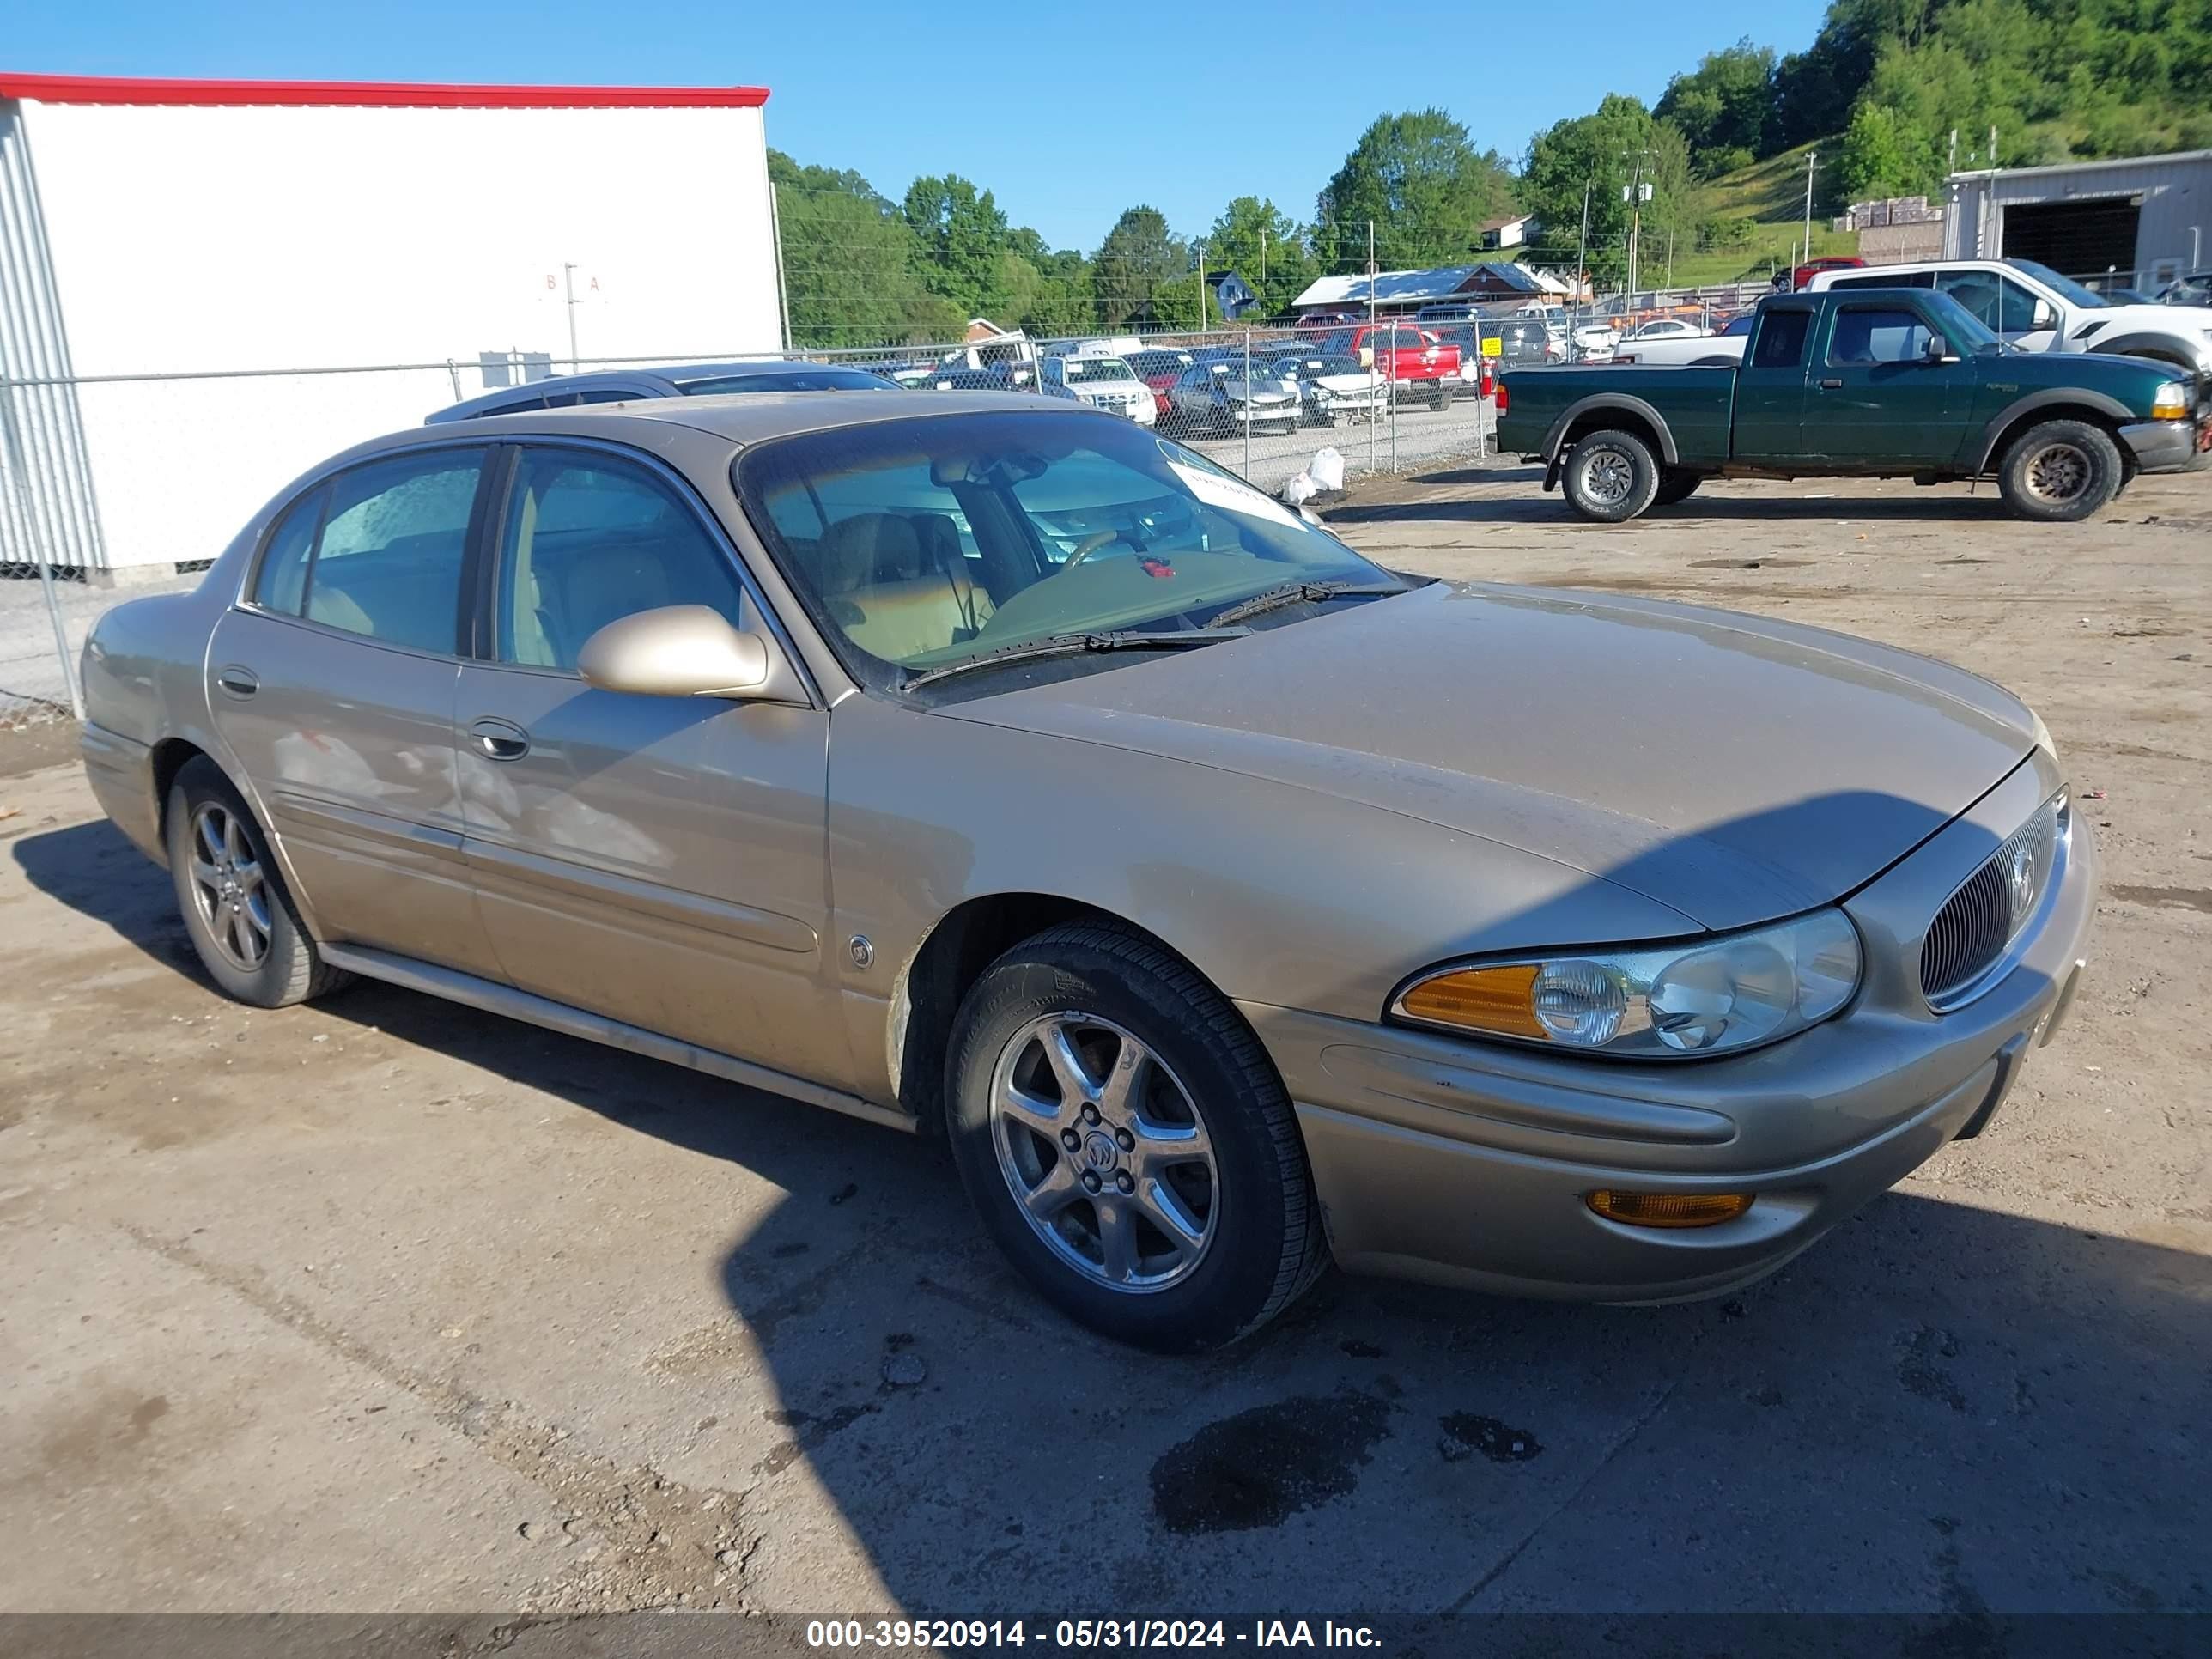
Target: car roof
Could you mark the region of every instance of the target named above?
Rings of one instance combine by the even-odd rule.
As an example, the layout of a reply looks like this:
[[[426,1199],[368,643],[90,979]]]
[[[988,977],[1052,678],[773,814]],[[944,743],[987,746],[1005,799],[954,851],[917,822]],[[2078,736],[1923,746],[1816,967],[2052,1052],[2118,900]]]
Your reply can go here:
[[[1041,407],[1083,417],[1115,420],[1121,417],[1055,398],[1043,401],[1032,392],[977,391],[955,398],[926,398],[902,388],[888,387],[828,395],[814,392],[779,392],[664,398],[489,415],[468,422],[468,435],[492,441],[533,434],[548,437],[594,437],[657,450],[659,428],[682,428],[723,440],[737,448],[798,433],[860,426],[892,419],[942,417],[969,411],[1037,412]],[[451,442],[462,434],[439,425],[405,428],[365,442],[332,460],[353,459],[415,443]]]
[[[640,391],[641,395],[665,396],[702,380],[730,379],[797,370],[861,367],[840,363],[819,363],[782,357],[654,366],[550,376],[514,386],[500,388],[441,409],[425,419],[428,423],[486,417],[507,403],[544,397],[608,390]]]

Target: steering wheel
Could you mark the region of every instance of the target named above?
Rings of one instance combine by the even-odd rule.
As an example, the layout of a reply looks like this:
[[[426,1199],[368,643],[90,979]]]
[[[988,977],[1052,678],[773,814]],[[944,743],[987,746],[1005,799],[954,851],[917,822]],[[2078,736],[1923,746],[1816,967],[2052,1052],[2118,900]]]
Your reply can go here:
[[[1092,533],[1079,544],[1061,567],[1063,571],[1073,568],[1091,553],[1119,539],[1121,532],[1114,528]]]

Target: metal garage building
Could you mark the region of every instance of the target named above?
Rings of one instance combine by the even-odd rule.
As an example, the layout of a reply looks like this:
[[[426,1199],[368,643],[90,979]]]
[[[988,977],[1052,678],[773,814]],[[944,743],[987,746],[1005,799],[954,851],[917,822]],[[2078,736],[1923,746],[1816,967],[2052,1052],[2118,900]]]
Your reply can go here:
[[[782,340],[761,88],[636,88],[137,80],[0,74],[0,380],[8,441],[0,456],[0,563],[45,562],[110,573],[211,557],[263,501],[303,467],[355,441],[418,422],[436,406],[564,360],[775,352]]]
[[[2212,258],[2212,149],[2154,156],[1955,173],[1950,177],[1944,258],[2027,258],[2077,278],[2116,272],[2124,283],[2153,291],[2185,271],[2203,270]]]

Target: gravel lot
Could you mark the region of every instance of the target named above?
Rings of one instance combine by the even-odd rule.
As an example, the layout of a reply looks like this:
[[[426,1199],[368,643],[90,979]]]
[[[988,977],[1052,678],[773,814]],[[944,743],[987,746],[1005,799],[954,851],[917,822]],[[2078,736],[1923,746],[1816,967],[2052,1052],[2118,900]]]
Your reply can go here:
[[[2212,1417],[2212,478],[2144,481],[2094,524],[2032,529],[1962,488],[1724,486],[1624,529],[1583,526],[1515,465],[1357,488],[1334,521],[1386,562],[1439,573],[1686,597],[1875,635],[1996,675],[2036,702],[2069,760],[2106,860],[2096,960],[2066,1033],[2038,1054],[1984,1138],[1955,1146],[1773,1279],[1723,1302],[1636,1310],[1520,1304],[1331,1277],[1278,1328],[1223,1356],[1174,1363],[1121,1352],[1063,1325],[1028,1296],[981,1238],[933,1146],[374,985],[280,1014],[223,1002],[196,971],[162,876],[97,817],[73,768],[0,778],[0,1480],[11,1546],[0,1558],[0,1609],[559,1610],[689,1605],[821,1613],[1859,1610],[1938,1614],[1951,1652],[1983,1652],[1996,1613],[2212,1610],[2203,1426]],[[1692,756],[1702,709],[1621,709]]]

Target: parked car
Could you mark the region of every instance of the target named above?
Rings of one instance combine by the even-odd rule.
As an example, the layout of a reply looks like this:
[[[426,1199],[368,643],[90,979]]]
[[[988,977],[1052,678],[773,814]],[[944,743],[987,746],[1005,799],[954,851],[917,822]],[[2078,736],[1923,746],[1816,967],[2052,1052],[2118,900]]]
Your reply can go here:
[[[1248,381],[1240,352],[1236,357],[1204,356],[1184,370],[1170,388],[1169,429],[1182,435],[1243,430],[1293,432],[1301,420],[1301,399],[1293,382],[1270,374],[1256,363]]]
[[[932,378],[936,365],[909,361],[879,361],[853,365],[857,368],[878,375],[901,386],[912,389]]]
[[[775,359],[714,363],[688,364],[653,370],[623,370],[555,376],[517,386],[497,389],[436,410],[425,417],[425,424],[438,424],[498,415],[677,396],[709,396],[754,392],[880,390],[892,382],[864,368]]]
[[[1794,267],[1790,274],[1791,291],[1802,290],[1816,274],[1863,268],[1868,264],[1863,258],[1856,256],[1824,256],[1810,259]]]
[[[1304,420],[1311,426],[1334,426],[1345,422],[1371,419],[1387,410],[1389,392],[1382,374],[1362,367],[1356,358],[1340,355],[1305,354],[1276,358],[1272,369],[1293,384],[1298,395]]]
[[[1576,361],[1583,363],[1606,363],[1612,360],[1620,343],[1621,331],[1609,322],[1578,325],[1571,330],[1572,349]]]
[[[1042,366],[1046,385],[1064,386],[1077,400],[1150,426],[1157,421],[1156,407],[1151,390],[1121,356],[1101,353],[1081,353],[1046,360]]]
[[[1925,483],[1993,476],[2014,516],[2049,521],[2081,520],[2102,508],[2136,472],[2191,470],[2212,459],[2212,415],[2191,378],[2164,364],[2102,355],[2013,354],[1954,297],[1935,289],[1814,292],[1763,301],[1741,366],[1507,374],[1498,396],[1499,448],[1546,463],[1545,489],[1564,485],[1568,503],[1583,517],[1613,523],[1686,498],[1710,476],[1905,476]]]
[[[1715,367],[1740,362],[1753,322],[1752,313],[1731,320],[1718,331],[1626,340],[1612,356],[1612,363],[1621,365]]]
[[[1040,386],[1033,364],[1001,362],[982,369],[942,364],[928,378],[912,389],[943,392],[1018,392],[1072,401],[1079,401],[1066,386],[1048,377]]]
[[[1703,324],[1686,318],[1656,318],[1637,325],[1624,337],[1623,344],[1633,344],[1638,343],[1711,337],[1714,331]]]
[[[1127,355],[1125,360],[1154,397],[1156,423],[1167,422],[1171,413],[1170,390],[1183,371],[1195,360],[1190,350],[1176,349],[1150,349]]]
[[[1438,410],[1450,407],[1461,367],[1457,349],[1425,338],[1419,329],[1401,322],[1343,327],[1332,331],[1318,342],[1318,349],[1327,355],[1350,356],[1382,374],[1392,384],[1394,396],[1411,394],[1425,397]]]
[[[1613,1303],[1723,1295],[1786,1262],[1954,1138],[1984,1131],[2032,1042],[2051,1041],[2075,997],[2094,900],[2094,848],[2041,720],[2001,688],[1918,656],[1778,621],[1637,599],[1399,579],[1203,459],[1093,410],[981,395],[957,414],[885,392],[550,411],[374,439],[311,468],[255,514],[192,592],[127,600],[99,617],[84,653],[84,763],[98,801],[131,842],[167,866],[199,969],[228,996],[266,1009],[334,994],[359,975],[944,1140],[986,1233],[1054,1306],[1112,1338],[1179,1352],[1228,1343],[1281,1314],[1325,1267]],[[1694,742],[1656,742],[1650,714],[1702,711]]]
[[[1818,274],[1808,285],[1808,291],[1853,292],[1869,288],[1934,289],[1954,299],[2011,347],[2023,352],[2100,353],[2144,357],[2184,368],[2198,378],[2201,391],[2212,394],[2212,320],[2162,305],[2121,306],[2034,261],[2012,259],[1940,261],[1881,267],[1868,273]]]
[[[1413,315],[1416,325],[1431,326],[1473,322],[1483,314],[1481,307],[1476,302],[1450,302],[1425,305],[1419,307]]]

